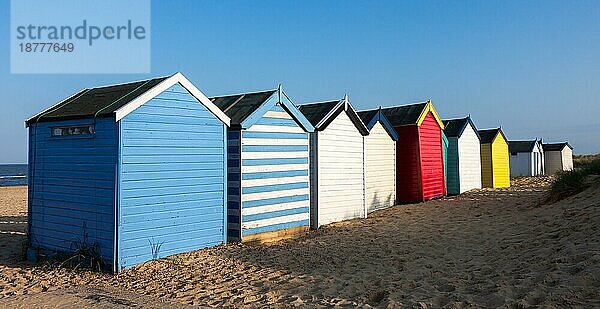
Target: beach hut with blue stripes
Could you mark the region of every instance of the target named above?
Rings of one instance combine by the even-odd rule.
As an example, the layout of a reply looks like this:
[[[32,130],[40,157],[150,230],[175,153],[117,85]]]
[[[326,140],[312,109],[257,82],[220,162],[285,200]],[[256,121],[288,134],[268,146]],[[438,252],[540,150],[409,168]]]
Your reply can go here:
[[[309,133],[315,129],[280,88],[274,90],[214,97],[209,99],[232,119],[228,133],[228,238],[235,241],[252,242],[271,241],[287,237],[309,229],[310,212],[309,171]]]
[[[345,96],[342,100],[300,105],[299,109],[308,119],[315,128],[315,132],[311,134],[310,146],[311,158],[311,226],[315,228],[334,222],[357,218],[366,218],[367,212],[365,193],[364,136],[368,135],[369,131]]]
[[[27,255],[32,260],[61,253],[77,257],[94,258],[106,268],[118,271],[152,259],[220,244],[226,242],[226,132],[231,120],[180,72],[171,76],[124,84],[82,90],[52,107],[28,119],[25,123],[29,130],[28,229],[29,247]]]

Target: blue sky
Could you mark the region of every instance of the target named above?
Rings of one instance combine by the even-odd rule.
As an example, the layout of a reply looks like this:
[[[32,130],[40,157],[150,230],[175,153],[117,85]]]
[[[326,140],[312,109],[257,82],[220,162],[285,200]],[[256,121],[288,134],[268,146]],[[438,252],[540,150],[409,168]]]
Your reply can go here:
[[[279,83],[283,83],[285,91],[297,103],[341,98],[346,92],[357,109],[396,105],[431,99],[443,118],[457,117],[471,114],[477,126],[483,128],[501,125],[510,139],[542,137],[546,140],[569,140],[577,153],[599,153],[600,146],[600,1],[252,1],[152,1],[152,74],[94,74],[72,75],[10,74],[9,36],[10,18],[9,1],[0,1],[0,88],[3,94],[0,104],[0,163],[25,163],[27,147],[24,120],[82,88],[130,81],[182,72],[208,96],[274,88]]]

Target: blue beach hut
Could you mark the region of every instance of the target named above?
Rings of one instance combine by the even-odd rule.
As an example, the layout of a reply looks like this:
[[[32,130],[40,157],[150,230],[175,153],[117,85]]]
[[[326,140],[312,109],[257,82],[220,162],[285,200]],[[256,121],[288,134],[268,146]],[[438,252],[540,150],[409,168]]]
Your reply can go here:
[[[228,131],[228,238],[233,241],[256,242],[270,241],[283,238],[308,229],[310,212],[309,195],[309,135],[314,129],[308,120],[304,117],[280,88],[275,90],[215,97],[209,99],[231,119],[231,126]]]
[[[171,76],[105,87],[85,89],[27,120],[26,125],[29,129],[29,246],[28,257],[32,259],[61,252],[72,253],[83,249],[95,251],[107,268],[117,271],[156,258],[224,243],[226,239],[226,132],[231,120],[179,72]]]

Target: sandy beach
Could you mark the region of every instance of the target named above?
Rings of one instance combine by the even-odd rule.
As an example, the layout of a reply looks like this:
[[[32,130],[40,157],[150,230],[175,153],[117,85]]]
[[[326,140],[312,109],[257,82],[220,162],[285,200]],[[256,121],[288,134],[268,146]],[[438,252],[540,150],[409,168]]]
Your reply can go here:
[[[482,189],[459,196],[418,204],[397,206],[371,214],[368,218],[333,224],[299,238],[267,245],[228,244],[149,262],[116,275],[71,270],[22,261],[22,244],[25,240],[26,222],[26,187],[0,187],[0,307],[69,307],[74,304],[101,307],[176,307],[189,305],[224,306],[260,306],[265,305],[314,307],[345,306],[462,308],[467,307],[600,307],[600,188],[594,187],[553,205],[539,205],[550,181],[546,178],[525,178],[515,181],[510,189]]]

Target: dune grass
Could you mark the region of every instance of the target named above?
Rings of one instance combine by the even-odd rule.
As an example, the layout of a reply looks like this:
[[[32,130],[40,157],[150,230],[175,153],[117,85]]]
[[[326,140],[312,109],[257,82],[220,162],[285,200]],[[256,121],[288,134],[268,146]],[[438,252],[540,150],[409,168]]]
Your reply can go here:
[[[595,183],[600,183],[600,155],[588,155],[584,156],[576,156],[574,159],[574,170],[560,173],[554,183],[551,185],[549,193],[546,199],[546,203],[553,203],[573,195],[580,193]]]
[[[600,154],[596,154],[594,155],[574,155],[573,160],[574,169],[575,168],[577,168],[584,167],[591,163],[592,161],[600,159]]]

